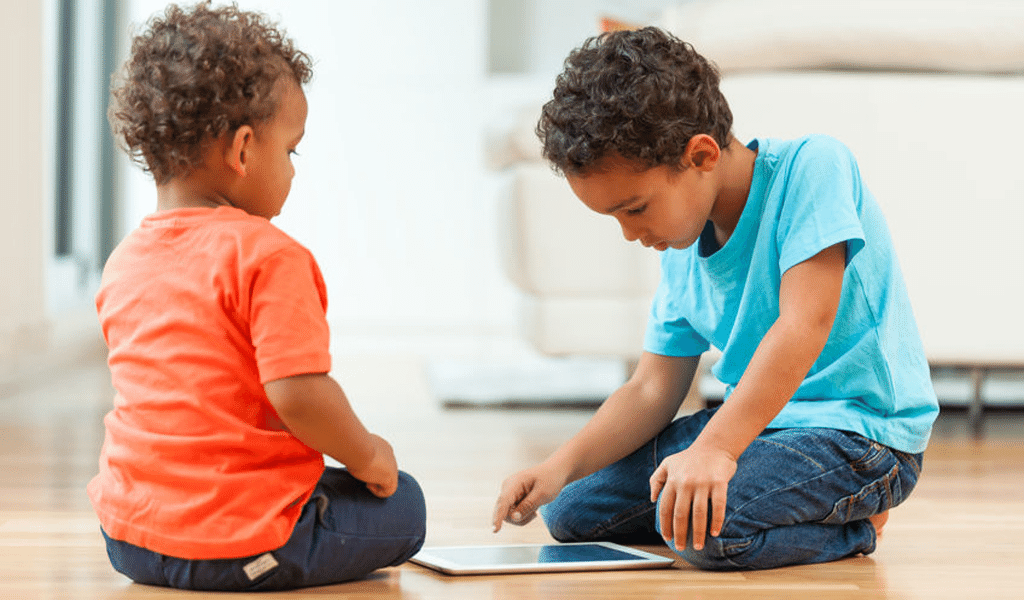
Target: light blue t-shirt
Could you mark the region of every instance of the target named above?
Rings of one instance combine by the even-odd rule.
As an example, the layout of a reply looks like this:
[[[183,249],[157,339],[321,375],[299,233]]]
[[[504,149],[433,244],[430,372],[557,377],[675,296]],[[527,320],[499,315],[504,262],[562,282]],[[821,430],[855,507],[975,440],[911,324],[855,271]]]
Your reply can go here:
[[[755,139],[748,146],[757,153],[749,196],[733,235],[719,249],[710,222],[699,241],[684,250],[665,250],[661,260],[661,281],[653,302],[644,343],[645,351],[668,356],[696,356],[713,346],[723,353],[711,372],[726,385],[726,399],[743,374],[761,340],[778,317],[781,274],[836,243],[846,242],[847,263],[839,308],[826,345],[797,392],[768,427],[823,427],[853,431],[898,450],[916,453],[925,449],[938,407],[920,337],[887,226],[875,199],[863,184],[853,155],[843,144],[826,136],[814,135],[795,140]]]

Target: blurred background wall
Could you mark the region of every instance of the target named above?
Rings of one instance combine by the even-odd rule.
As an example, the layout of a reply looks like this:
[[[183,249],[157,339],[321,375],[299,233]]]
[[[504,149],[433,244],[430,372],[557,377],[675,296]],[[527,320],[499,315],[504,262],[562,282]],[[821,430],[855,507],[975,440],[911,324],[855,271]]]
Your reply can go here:
[[[524,103],[545,95],[567,51],[597,31],[601,15],[644,21],[654,18],[668,0],[520,0],[355,1],[347,0],[240,0],[240,7],[264,11],[316,59],[314,80],[307,89],[310,112],[290,201],[276,223],[314,251],[328,280],[335,352],[401,352],[434,357],[503,356],[527,353],[517,334],[517,294],[502,272],[497,250],[502,236],[496,212],[501,175],[488,170],[484,156],[485,131]],[[0,303],[0,341],[7,371],[23,367],[35,351],[71,345],[70,335],[95,336],[92,301],[104,260],[114,245],[156,206],[152,181],[114,148],[105,119],[109,75],[124,59],[131,34],[167,4],[159,0],[4,0],[2,26],[4,93],[0,113],[7,136],[1,152],[5,185],[2,245],[5,276]]]
[[[0,383],[18,371],[23,353],[45,348],[48,335],[48,315],[45,307],[46,289],[44,276],[47,252],[46,239],[47,204],[45,200],[43,158],[44,117],[43,101],[44,63],[41,51],[43,16],[40,4],[31,3],[4,3],[4,18],[0,19],[0,72],[2,91],[0,98],[0,129],[4,134],[0,147],[0,180],[3,184],[0,200],[3,214],[0,218],[0,254],[3,282],[0,286]]]

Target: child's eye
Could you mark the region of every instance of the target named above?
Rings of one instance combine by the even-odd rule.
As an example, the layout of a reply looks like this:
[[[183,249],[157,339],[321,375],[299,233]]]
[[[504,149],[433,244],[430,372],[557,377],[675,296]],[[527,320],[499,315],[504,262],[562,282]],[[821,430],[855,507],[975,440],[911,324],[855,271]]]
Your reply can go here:
[[[295,150],[293,149],[288,152],[290,156],[299,156],[299,153]]]
[[[647,206],[646,204],[640,206],[629,209],[625,211],[628,215],[637,215],[641,214],[646,210]]]

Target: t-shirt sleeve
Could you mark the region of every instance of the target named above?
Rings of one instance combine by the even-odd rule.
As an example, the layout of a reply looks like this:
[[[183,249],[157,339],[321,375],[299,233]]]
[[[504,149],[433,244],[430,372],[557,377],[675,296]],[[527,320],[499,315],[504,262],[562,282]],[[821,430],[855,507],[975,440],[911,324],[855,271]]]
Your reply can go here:
[[[860,196],[858,167],[850,151],[838,141],[824,136],[811,136],[797,152],[787,174],[787,187],[777,226],[777,238],[780,272],[784,273],[795,265],[807,260],[829,247],[846,241],[846,259],[847,265],[864,245],[864,234],[858,214],[857,200]]]
[[[261,383],[296,375],[329,372],[332,365],[329,352],[330,336],[326,316],[327,301],[324,281],[313,256],[304,248],[296,244],[279,250],[261,262],[253,273],[250,306],[250,333]]]
[[[648,352],[665,356],[697,356],[709,349],[710,345],[691,325],[682,308],[684,291],[681,287],[681,278],[686,270],[678,265],[681,256],[675,251],[670,250],[663,253],[661,263],[661,278],[653,300],[646,327],[643,349]]]

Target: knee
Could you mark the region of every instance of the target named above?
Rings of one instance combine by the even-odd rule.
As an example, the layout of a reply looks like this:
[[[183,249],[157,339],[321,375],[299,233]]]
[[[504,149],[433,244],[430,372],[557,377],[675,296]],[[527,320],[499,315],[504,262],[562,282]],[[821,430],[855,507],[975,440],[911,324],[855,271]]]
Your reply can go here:
[[[711,539],[706,541],[702,550],[696,550],[690,545],[680,551],[670,544],[670,548],[685,561],[699,569],[713,571],[736,570],[744,568],[728,558],[721,540]]]
[[[667,546],[682,559],[699,569],[712,571],[735,570],[744,568],[732,560],[737,551],[742,551],[743,544],[736,544],[734,540],[728,541],[721,535],[717,537],[706,536],[702,550],[697,550],[692,546],[692,541],[688,538],[686,547],[681,550],[675,547],[674,541],[664,540]],[[656,529],[660,538],[661,534],[660,519],[656,519]],[[722,532],[729,534],[727,529]],[[659,498],[659,509],[661,499]]]
[[[541,516],[552,537],[559,542],[576,542],[589,540],[592,536],[587,535],[593,526],[592,522],[584,519],[582,511],[571,495],[563,492],[556,499],[546,505],[541,506],[539,510]]]
[[[572,536],[568,534],[566,519],[568,513],[565,509],[564,503],[559,502],[560,497],[547,504],[539,507],[538,511],[543,521],[549,532],[556,541],[563,542],[572,541]]]
[[[398,503],[398,508],[401,515],[401,521],[409,524],[412,529],[417,532],[421,542],[425,538],[426,516],[425,498],[422,490],[415,478],[403,471],[398,472],[398,486],[395,493],[392,497],[394,502]]]
[[[396,566],[405,562],[422,548],[426,535],[426,511],[424,494],[418,482],[408,473],[399,470],[399,482],[395,493],[386,500],[389,506],[387,520],[390,528],[386,535],[392,540],[387,550],[381,552],[381,564],[372,566],[371,570],[384,566]]]
[[[396,494],[400,494],[421,505],[425,503],[423,492],[417,480],[412,475],[400,470],[398,473],[398,485],[396,490]]]

